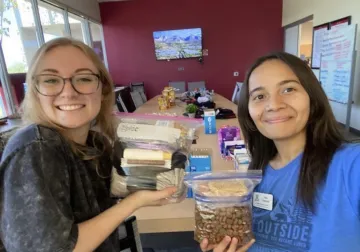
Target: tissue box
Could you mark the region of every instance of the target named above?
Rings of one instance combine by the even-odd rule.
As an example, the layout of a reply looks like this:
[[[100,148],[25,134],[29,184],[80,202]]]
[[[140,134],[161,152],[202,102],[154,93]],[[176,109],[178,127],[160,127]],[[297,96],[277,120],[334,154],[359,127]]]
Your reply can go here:
[[[235,170],[246,172],[248,169],[248,168],[250,161],[250,157],[246,148],[245,144],[241,145],[239,145],[235,147],[234,154],[234,166]]]
[[[217,133],[216,128],[216,115],[215,110],[211,109],[206,109],[208,110],[204,110],[204,118],[205,134],[215,134]]]

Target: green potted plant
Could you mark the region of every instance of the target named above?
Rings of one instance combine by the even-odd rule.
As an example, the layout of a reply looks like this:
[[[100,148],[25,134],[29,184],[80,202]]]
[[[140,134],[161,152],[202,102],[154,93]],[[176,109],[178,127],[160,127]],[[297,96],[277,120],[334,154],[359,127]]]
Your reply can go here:
[[[197,109],[198,109],[196,105],[192,104],[190,104],[186,106],[186,111],[190,119],[191,118],[195,118],[195,116]]]

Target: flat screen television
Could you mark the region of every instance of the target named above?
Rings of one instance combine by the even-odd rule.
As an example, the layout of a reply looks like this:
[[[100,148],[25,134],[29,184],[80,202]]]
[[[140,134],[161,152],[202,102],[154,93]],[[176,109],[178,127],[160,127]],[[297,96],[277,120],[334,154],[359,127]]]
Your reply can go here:
[[[157,31],[153,32],[154,43],[155,47],[155,52],[157,60],[161,60],[180,59],[202,57],[202,33],[201,28],[194,28],[192,29],[171,30],[165,31]]]

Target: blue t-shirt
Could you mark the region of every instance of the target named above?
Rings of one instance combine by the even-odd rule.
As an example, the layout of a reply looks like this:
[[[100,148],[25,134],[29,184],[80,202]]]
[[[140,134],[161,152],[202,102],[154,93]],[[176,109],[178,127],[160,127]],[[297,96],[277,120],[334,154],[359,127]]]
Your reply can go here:
[[[296,202],[297,187],[302,155],[299,156],[281,169],[275,170],[269,165],[266,169],[265,175],[255,191],[272,194],[274,201],[272,211],[264,210],[253,206],[253,227],[257,242],[250,248],[248,252],[283,252],[287,251],[296,252],[310,251],[315,252],[335,252],[342,251],[347,252],[360,251],[360,145],[348,144],[342,146],[335,154],[329,168],[327,178],[318,195],[317,210],[315,215],[301,204]]]

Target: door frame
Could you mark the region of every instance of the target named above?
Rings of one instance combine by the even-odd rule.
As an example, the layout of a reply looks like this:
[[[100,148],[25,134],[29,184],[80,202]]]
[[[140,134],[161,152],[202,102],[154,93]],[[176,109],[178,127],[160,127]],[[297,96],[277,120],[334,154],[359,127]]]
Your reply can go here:
[[[309,21],[312,21],[313,19],[313,15],[310,15],[306,17],[296,21],[287,25],[283,26],[283,42],[284,40],[283,46],[283,50],[285,50],[286,38],[286,29],[296,27],[294,26],[299,26],[299,30],[298,43],[298,51],[299,49],[300,31],[300,25]]]

